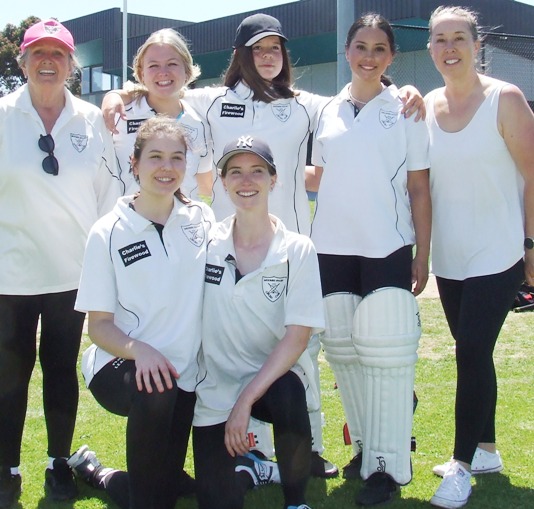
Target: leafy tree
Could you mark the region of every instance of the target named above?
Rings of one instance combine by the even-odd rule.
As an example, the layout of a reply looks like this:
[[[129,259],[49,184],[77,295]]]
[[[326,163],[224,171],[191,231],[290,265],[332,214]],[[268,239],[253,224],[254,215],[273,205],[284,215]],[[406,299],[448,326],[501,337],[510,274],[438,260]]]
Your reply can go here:
[[[27,28],[40,21],[40,17],[30,16],[21,22],[18,27],[9,23],[5,26],[4,30],[0,31],[0,97],[9,93],[15,90],[27,81],[26,80],[18,64],[17,59],[20,52],[20,46],[22,42],[24,34]],[[80,72],[75,72],[73,77],[67,81],[70,89],[74,94],[79,96],[81,92]]]
[[[31,16],[20,23],[18,27],[12,24],[8,23],[0,33],[0,96],[4,95],[15,90],[25,82],[24,76],[16,60],[19,53],[25,30],[30,26],[40,21],[36,16]]]

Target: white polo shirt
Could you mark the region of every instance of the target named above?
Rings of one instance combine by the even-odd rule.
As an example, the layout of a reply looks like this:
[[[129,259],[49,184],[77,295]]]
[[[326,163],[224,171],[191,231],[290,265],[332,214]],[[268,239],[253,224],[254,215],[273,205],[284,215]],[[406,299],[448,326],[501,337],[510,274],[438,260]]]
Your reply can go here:
[[[197,387],[197,403],[195,411],[194,426],[212,425],[226,421],[239,395],[245,387],[256,375],[277,344],[284,337],[287,325],[299,325],[315,328],[317,332],[324,328],[322,296],[317,256],[312,243],[307,237],[288,231],[280,220],[276,220],[276,231],[267,255],[261,266],[257,270],[245,275],[236,284],[235,252],[233,242],[233,216],[216,226],[210,233],[205,278],[202,348],[206,372]],[[301,376],[306,387],[309,407],[316,408],[318,402],[311,360],[307,349],[293,369]]]
[[[234,89],[223,87],[197,89],[186,92],[186,99],[196,111],[205,116],[211,131],[211,137],[213,141],[213,161],[215,165],[222,156],[224,147],[227,143],[246,134],[260,137],[269,144],[277,169],[277,182],[269,197],[269,212],[280,218],[289,230],[309,235],[310,231],[310,211],[304,183],[308,136],[312,131],[316,121],[317,112],[326,99],[320,96],[301,91],[295,98],[281,99],[268,103],[252,101],[253,91],[243,83],[239,83]],[[214,167],[215,180],[212,206],[218,221],[234,213],[234,207],[225,192],[217,172]]]
[[[153,223],[135,212],[129,205],[133,196],[120,198],[113,211],[98,221],[91,230],[87,244],[79,290],[75,308],[82,312],[95,311],[114,313],[114,324],[128,336],[150,344],[169,359],[180,375],[177,385],[184,390],[193,392],[198,371],[197,356],[200,345],[201,311],[208,230],[214,222],[213,213],[208,206],[200,202],[182,203],[175,198],[175,205],[160,237]],[[93,344],[83,355],[82,370],[87,386],[95,373],[115,357]]]
[[[211,154],[208,149],[208,136],[206,127],[204,122],[194,110],[188,105],[186,101],[182,100],[183,114],[177,119],[188,135],[190,147],[186,155],[186,171],[181,188],[182,194],[194,200],[198,200],[198,185],[196,179],[197,173],[206,173],[212,171]],[[156,115],[156,113],[147,102],[146,97],[142,97],[139,101],[133,101],[126,106],[127,120],[118,119],[116,127],[120,134],[113,135],[113,139],[117,158],[117,163],[123,183],[124,195],[133,194],[139,190],[139,186],[130,170],[130,157],[133,153],[134,144],[139,126],[143,121]]]
[[[424,122],[415,122],[413,118],[405,119],[401,112],[402,106],[396,86],[390,86],[361,109],[357,117],[348,93],[350,83],[325,106],[320,115],[314,139],[312,160],[314,164],[324,168],[318,195],[311,236],[319,254],[355,255],[373,258],[383,258],[402,247],[415,244],[415,238],[407,189],[407,172],[429,168],[428,147],[428,133]]]
[[[436,121],[434,109],[435,90],[426,96],[427,114],[426,119],[430,133],[430,155],[431,159],[430,184],[433,213],[432,238],[432,266],[434,274],[448,279],[463,280],[467,278],[499,273],[509,269],[524,256],[523,242],[524,238],[523,203],[524,180],[515,163],[498,128],[498,113],[500,93],[505,83],[496,81],[495,85],[467,125],[460,131],[451,133],[442,130]]]
[[[85,244],[89,230],[98,217],[110,211],[120,193],[111,136],[104,124],[100,109],[75,97],[65,88],[65,105],[51,132],[55,145],[54,154],[59,164],[58,176],[46,174],[42,167],[42,161],[48,154],[39,149],[38,142],[40,135],[46,135],[44,124],[33,106],[27,84],[16,91],[0,99],[0,215],[0,295],[33,295],[70,291],[78,288]]]

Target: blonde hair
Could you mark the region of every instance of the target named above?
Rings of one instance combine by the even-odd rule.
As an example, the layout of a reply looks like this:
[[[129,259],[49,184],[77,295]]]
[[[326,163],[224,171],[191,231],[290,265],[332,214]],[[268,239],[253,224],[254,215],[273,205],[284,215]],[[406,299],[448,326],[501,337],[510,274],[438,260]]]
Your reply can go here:
[[[452,16],[456,16],[464,19],[468,26],[472,35],[473,41],[481,41],[480,30],[478,22],[478,13],[466,7],[456,6],[443,6],[443,5],[436,8],[432,13],[429,20],[429,35],[431,38],[432,34],[433,24],[438,17],[445,15]]]
[[[138,83],[142,85],[142,70],[145,54],[149,47],[155,44],[164,44],[173,47],[183,61],[186,75],[185,88],[200,76],[200,69],[198,65],[194,64],[192,56],[188,49],[186,41],[179,33],[172,29],[166,28],[152,33],[148,38],[143,45],[140,46],[133,60],[133,74]],[[144,87],[135,86],[136,91],[142,91]]]

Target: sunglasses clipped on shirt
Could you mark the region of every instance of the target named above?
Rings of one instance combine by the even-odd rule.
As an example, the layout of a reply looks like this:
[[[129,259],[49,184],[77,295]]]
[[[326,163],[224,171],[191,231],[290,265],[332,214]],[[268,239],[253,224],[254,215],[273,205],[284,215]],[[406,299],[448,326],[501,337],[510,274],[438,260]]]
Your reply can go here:
[[[42,167],[44,171],[48,174],[52,175],[57,176],[59,171],[59,164],[57,159],[54,154],[55,144],[51,134],[44,135],[46,136],[40,135],[38,142],[39,149],[49,154],[42,160]]]

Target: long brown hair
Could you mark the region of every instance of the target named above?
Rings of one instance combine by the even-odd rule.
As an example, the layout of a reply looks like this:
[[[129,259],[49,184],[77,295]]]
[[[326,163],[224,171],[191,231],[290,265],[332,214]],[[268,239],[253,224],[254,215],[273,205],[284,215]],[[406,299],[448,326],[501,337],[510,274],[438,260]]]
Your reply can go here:
[[[283,40],[280,38],[280,44],[282,49],[283,63],[281,72],[270,82],[263,79],[258,72],[255,65],[252,51],[252,47],[243,46],[235,49],[228,67],[224,75],[224,85],[231,88],[236,86],[241,80],[247,84],[253,92],[253,100],[268,103],[281,98],[291,98],[295,96],[295,92],[291,89],[292,81],[292,68],[288,51]]]

